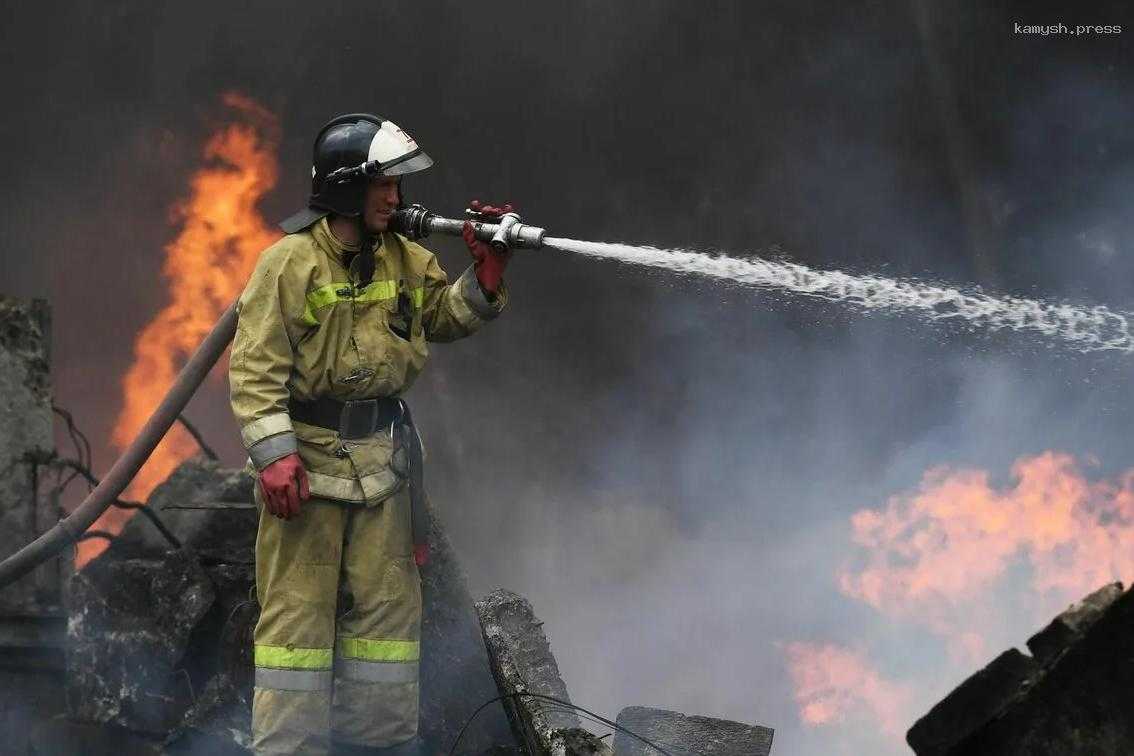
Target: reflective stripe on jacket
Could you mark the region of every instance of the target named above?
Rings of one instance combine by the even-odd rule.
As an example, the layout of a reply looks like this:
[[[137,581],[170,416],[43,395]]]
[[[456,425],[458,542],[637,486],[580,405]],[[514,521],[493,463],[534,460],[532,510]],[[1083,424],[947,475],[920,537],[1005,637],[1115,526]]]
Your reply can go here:
[[[231,404],[253,467],[257,470],[297,450],[307,468],[312,496],[359,502],[378,502],[400,487],[403,479],[391,467],[391,441],[387,433],[342,445],[335,431],[291,421],[287,410],[290,397],[306,402],[325,395],[341,400],[400,395],[412,385],[428,358],[427,341],[450,341],[468,336],[502,311],[508,299],[504,287],[492,302],[482,293],[471,266],[451,285],[432,252],[396,234],[383,232],[375,249],[376,263],[373,281],[364,288],[345,262],[352,249],[337,239],[325,218],[300,233],[288,235],[264,251],[238,304],[239,320],[230,360]]]

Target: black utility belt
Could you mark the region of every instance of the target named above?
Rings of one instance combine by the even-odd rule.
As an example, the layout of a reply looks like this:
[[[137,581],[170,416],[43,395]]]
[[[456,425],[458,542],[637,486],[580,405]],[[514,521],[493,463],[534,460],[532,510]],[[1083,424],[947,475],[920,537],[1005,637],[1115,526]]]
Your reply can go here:
[[[358,439],[370,436],[381,430],[388,429],[401,424],[412,424],[408,406],[401,398],[387,397],[341,401],[326,396],[307,402],[290,399],[288,408],[291,420],[337,431],[343,439]]]

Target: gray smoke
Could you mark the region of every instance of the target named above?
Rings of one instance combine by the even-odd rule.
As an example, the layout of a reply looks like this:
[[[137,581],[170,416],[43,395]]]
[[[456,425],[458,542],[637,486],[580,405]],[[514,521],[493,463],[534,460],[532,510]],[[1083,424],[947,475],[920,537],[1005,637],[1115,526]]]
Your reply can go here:
[[[1046,23],[1059,14],[1041,6],[972,4],[924,21],[937,53],[930,57],[910,4],[810,3],[798,6],[572,3],[552,8],[516,2],[469,5],[401,0],[382,4],[26,4],[9,8],[0,71],[5,87],[2,281],[7,294],[51,296],[56,310],[55,385],[93,439],[107,439],[134,335],[164,301],[160,249],[173,236],[167,210],[182,194],[225,89],[245,91],[278,113],[284,129],[280,186],[263,210],[281,218],[305,198],[311,135],[325,119],[341,111],[375,110],[410,130],[438,164],[406,185],[412,199],[450,216],[473,197],[514,201],[528,220],[560,236],[701,249],[761,250],[807,266],[898,278],[917,277],[1017,296],[1129,310],[1132,291],[1130,61],[1121,40],[1013,37],[1011,22]],[[511,310],[474,339],[435,349],[433,364],[411,394],[431,454],[431,493],[448,522],[480,594],[500,585],[528,595],[545,624],[575,700],[607,715],[634,703],[774,725],[779,753],[884,752],[867,724],[810,730],[799,723],[779,642],[806,640],[859,646],[890,676],[916,682],[927,705],[963,676],[926,633],[892,623],[838,593],[833,573],[851,554],[847,516],[915,485],[928,465],[981,465],[1002,476],[1016,457],[1052,448],[1099,457],[1101,475],[1130,465],[1127,356],[1071,354],[1026,336],[929,329],[911,317],[869,317],[825,304],[550,253],[518,253],[509,272]],[[222,385],[213,384],[194,401],[189,413],[232,463],[240,456]],[[1065,23],[1123,23],[1122,5],[1078,9]],[[431,242],[452,277],[467,264],[460,242]],[[1002,641],[1019,643],[1032,627],[1006,627]],[[104,442],[94,460],[104,470],[112,457]]]

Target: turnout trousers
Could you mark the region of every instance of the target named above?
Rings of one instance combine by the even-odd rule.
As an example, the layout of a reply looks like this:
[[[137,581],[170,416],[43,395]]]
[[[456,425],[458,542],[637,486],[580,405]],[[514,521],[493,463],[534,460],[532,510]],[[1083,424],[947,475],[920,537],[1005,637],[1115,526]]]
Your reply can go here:
[[[352,745],[386,748],[414,738],[418,728],[421,591],[419,573],[413,558],[409,498],[407,487],[375,505],[353,504],[313,498],[303,504],[299,515],[286,522],[266,512],[259,485],[255,487],[260,516],[256,547],[256,589],[262,611],[254,635],[255,683],[252,723],[255,754],[328,754],[331,740]],[[340,585],[347,599],[339,601]]]

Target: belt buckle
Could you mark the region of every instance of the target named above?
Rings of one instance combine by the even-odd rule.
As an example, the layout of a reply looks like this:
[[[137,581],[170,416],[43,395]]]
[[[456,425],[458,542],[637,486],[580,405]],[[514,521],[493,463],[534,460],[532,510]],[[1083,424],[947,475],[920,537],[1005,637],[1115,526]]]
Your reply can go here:
[[[344,402],[339,421],[339,434],[341,438],[348,440],[366,438],[375,432],[378,419],[378,402],[374,398],[364,400],[348,400]]]

